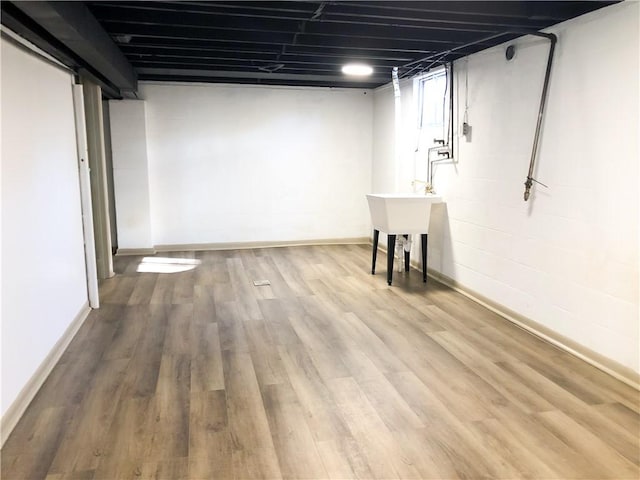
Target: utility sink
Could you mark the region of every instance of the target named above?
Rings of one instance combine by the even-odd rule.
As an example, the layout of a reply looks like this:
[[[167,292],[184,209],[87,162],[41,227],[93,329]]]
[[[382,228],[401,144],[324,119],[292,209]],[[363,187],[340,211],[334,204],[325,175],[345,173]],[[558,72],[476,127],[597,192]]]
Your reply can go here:
[[[434,194],[366,194],[368,202],[372,221],[373,229],[390,234],[424,234],[428,233],[431,208],[432,203],[442,203],[442,197]]]
[[[390,287],[392,283],[395,244],[397,235],[420,234],[422,255],[422,274],[423,282],[427,282],[427,241],[431,209],[432,204],[442,202],[442,197],[432,194],[366,194],[368,202],[373,226],[373,244],[371,273],[375,275],[376,262],[378,246],[379,232],[387,233],[387,282]],[[410,252],[404,251],[405,273],[410,271]]]

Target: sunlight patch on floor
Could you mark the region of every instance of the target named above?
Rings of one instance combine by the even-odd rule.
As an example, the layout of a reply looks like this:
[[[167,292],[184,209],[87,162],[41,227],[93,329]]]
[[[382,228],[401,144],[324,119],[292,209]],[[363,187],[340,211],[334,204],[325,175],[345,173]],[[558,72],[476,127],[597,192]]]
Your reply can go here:
[[[159,257],[144,257],[137,268],[137,272],[144,273],[179,273],[189,271],[194,269],[202,262],[197,259],[181,258]]]

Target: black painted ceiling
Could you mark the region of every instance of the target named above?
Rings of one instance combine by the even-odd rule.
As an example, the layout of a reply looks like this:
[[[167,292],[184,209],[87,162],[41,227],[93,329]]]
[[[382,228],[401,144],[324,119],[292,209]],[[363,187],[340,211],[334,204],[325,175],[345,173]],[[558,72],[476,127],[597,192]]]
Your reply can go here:
[[[85,2],[137,71],[140,80],[163,80],[337,86],[375,87],[390,81],[392,67],[407,65],[423,58],[428,59],[400,69],[401,76],[415,73],[435,62],[447,62],[519,36],[524,32],[544,28],[615,2],[575,1],[283,1],[138,2],[97,2]],[[355,82],[346,80],[340,69],[348,62],[368,63],[374,68],[373,76]],[[470,46],[465,45],[495,35],[499,36]]]
[[[54,1],[2,1],[2,23],[75,70],[92,76],[110,97],[135,94],[138,80],[184,81],[354,87],[363,88],[377,87],[390,81],[392,68],[398,66],[401,77],[414,75],[421,71],[600,8],[616,1],[224,1],[98,1],[76,2]],[[372,77],[356,78],[343,75],[340,67],[349,62],[366,63],[375,68]]]

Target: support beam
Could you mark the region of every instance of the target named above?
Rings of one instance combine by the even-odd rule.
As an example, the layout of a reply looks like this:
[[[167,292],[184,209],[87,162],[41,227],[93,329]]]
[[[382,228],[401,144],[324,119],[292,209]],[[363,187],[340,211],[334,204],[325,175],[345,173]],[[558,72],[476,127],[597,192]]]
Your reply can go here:
[[[324,82],[342,82],[346,84],[351,83],[355,84],[370,83],[373,85],[383,83],[389,80],[388,77],[355,77],[332,75],[306,74],[305,75],[295,74],[256,72],[247,72],[193,69],[149,68],[144,67],[137,69],[141,76],[152,75],[183,77],[221,78],[236,79],[253,79],[276,80],[284,81],[289,80],[315,81]]]
[[[60,40],[64,46],[102,75],[110,82],[123,92],[135,92],[137,88],[137,77],[133,68],[111,38],[84,4],[80,2],[33,1],[35,2],[11,2],[16,7],[55,38]]]
[[[107,178],[104,141],[104,133],[102,103],[102,95],[100,87],[87,78],[82,78],[87,139],[87,143],[89,158],[90,177],[93,215],[93,222],[97,271],[98,279],[110,278],[114,275],[111,245],[110,226],[108,201]]]

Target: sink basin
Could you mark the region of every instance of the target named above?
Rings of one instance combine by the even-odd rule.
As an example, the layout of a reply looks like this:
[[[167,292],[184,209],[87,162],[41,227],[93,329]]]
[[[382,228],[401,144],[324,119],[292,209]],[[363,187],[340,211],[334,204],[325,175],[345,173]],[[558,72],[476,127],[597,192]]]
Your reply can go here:
[[[442,197],[434,194],[366,194],[374,230],[381,231],[390,234],[424,234],[428,232],[431,208],[432,203],[442,203]]]

